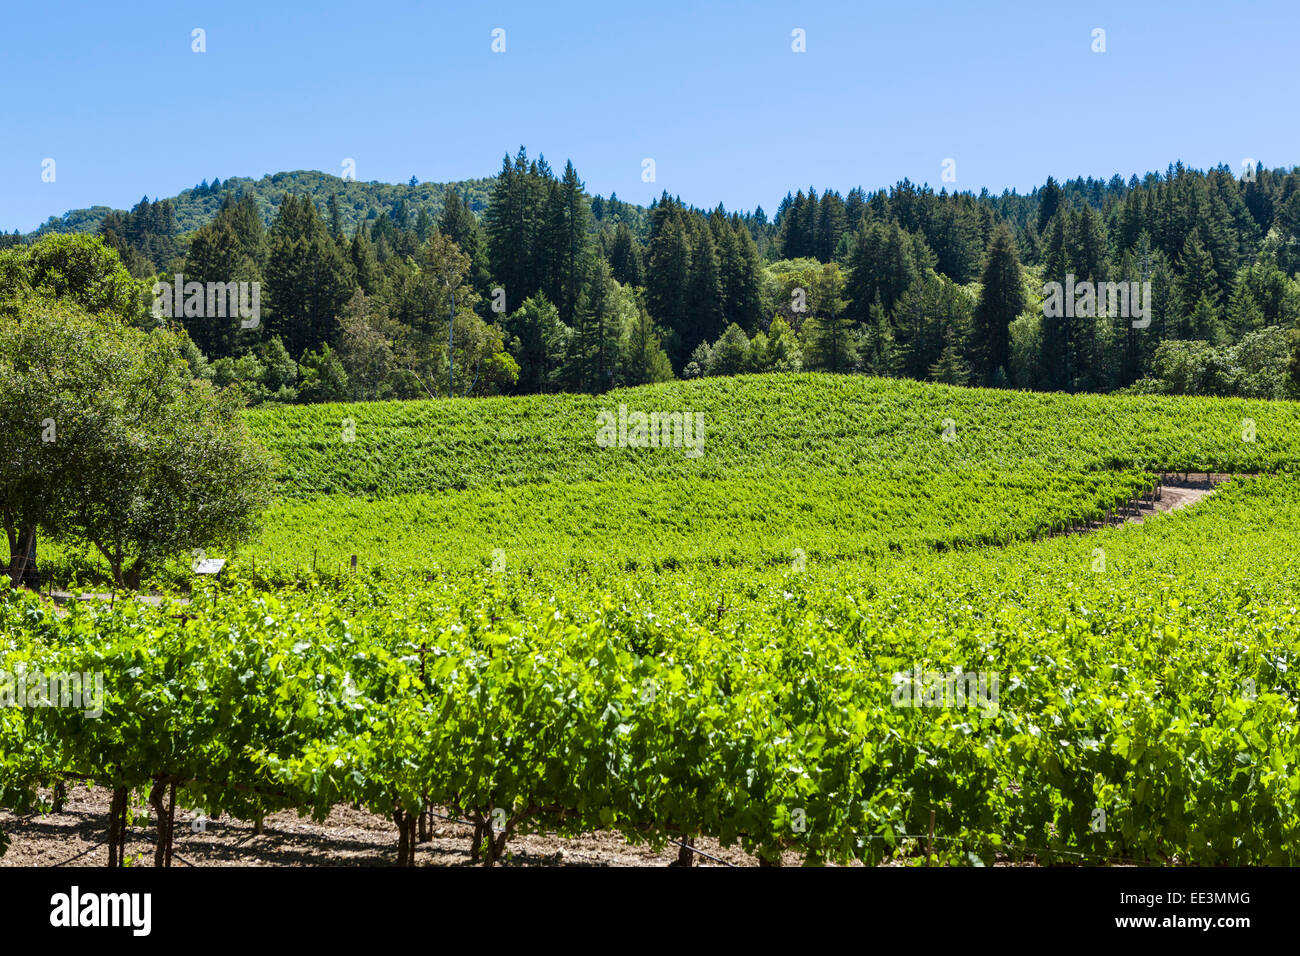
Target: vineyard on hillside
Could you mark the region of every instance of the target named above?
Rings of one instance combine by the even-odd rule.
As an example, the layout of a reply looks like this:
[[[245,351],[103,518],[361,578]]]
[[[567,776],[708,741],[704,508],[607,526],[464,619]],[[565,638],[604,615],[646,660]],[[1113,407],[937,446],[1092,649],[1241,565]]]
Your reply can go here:
[[[256,409],[248,413],[251,430],[281,459],[283,496],[298,499],[343,494],[373,499],[457,489],[539,483],[725,477],[744,473],[899,470],[916,471],[1093,471],[1117,469],[1245,473],[1291,471],[1300,461],[1300,403],[1220,399],[1049,394],[949,387],[891,379],[807,374],[712,378],[613,391],[597,397],[564,394],[474,401],[383,402]],[[598,413],[622,405],[633,411],[691,412],[703,415],[703,455],[690,458],[681,449],[601,448],[596,443]]]
[[[77,602],[58,608],[25,592],[0,596],[0,670],[105,674],[102,718],[71,707],[0,707],[0,806],[28,814],[58,798],[60,788],[93,781],[114,791],[110,841],[121,841],[129,794],[149,795],[162,848],[174,806],[253,820],[285,808],[322,820],[333,807],[357,804],[395,821],[399,861],[414,864],[423,815],[435,809],[475,823],[475,856],[497,863],[517,833],[607,830],[656,845],[706,835],[772,863],[791,851],[809,863],[922,859],[934,824],[933,855],[949,863],[1124,861],[1214,864],[1300,863],[1299,567],[1289,558],[1300,531],[1300,406],[1281,403],[1103,398],[964,390],[853,378],[777,376],[656,386],[608,396],[295,408],[253,413],[253,426],[282,459],[282,499],[271,512],[255,565],[237,558],[232,576],[194,589],[187,603]],[[676,449],[598,448],[592,440],[597,410],[618,404],[705,413],[705,454],[693,460]],[[1138,525],[1099,521],[1173,468],[1241,474],[1196,507]],[[339,566],[343,555],[366,554],[355,574]],[[354,419],[355,441],[337,439],[343,417]]]

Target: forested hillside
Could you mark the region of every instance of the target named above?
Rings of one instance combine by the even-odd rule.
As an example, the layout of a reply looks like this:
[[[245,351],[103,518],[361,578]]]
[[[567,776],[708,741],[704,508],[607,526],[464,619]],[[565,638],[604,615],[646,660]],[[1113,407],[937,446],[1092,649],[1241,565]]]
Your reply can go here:
[[[172,200],[143,201],[131,211],[79,210],[47,224],[40,232],[96,231],[142,281],[179,273],[196,282],[260,282],[262,313],[254,329],[201,313],[179,318],[195,344],[194,371],[223,385],[239,384],[254,403],[606,390],[682,377],[810,370],[1042,390],[1289,397],[1300,394],[1300,174],[1293,169],[1191,170],[1178,163],[1159,173],[1058,183],[1052,178],[1028,195],[938,192],[905,180],[886,190],[800,189],[781,200],[774,214],[696,208],[665,192],[648,209],[588,193],[571,162],[560,173],[520,148],[493,179],[443,185],[362,183],[308,171],[204,183]],[[1066,289],[1063,310],[1047,296],[1052,282]]]
[[[406,207],[409,215],[417,217],[422,209],[431,216],[438,216],[447,185],[452,187],[477,213],[486,207],[491,179],[470,179],[449,183],[421,183],[414,177],[407,183],[367,182],[301,169],[291,173],[278,173],[258,179],[236,176],[225,179],[213,178],[169,198],[144,198],[129,211],[102,206],[65,212],[62,216],[52,216],[30,237],[37,238],[48,233],[99,233],[108,219],[110,227],[131,238],[136,246],[149,234],[179,239],[214,220],[226,195],[251,195],[267,227],[275,220],[280,201],[287,194],[311,197],[321,209],[328,209],[331,196],[335,196],[343,228],[351,233],[360,222],[372,222],[385,213],[400,215],[399,205]]]

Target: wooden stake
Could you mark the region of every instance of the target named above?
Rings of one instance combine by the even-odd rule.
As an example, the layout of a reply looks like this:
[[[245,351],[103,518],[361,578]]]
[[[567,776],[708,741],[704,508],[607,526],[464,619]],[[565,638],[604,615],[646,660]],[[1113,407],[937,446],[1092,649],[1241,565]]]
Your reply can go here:
[[[934,826],[935,822],[935,812],[932,808],[930,812],[929,833],[927,844],[926,864],[927,868],[930,864],[933,851]]]

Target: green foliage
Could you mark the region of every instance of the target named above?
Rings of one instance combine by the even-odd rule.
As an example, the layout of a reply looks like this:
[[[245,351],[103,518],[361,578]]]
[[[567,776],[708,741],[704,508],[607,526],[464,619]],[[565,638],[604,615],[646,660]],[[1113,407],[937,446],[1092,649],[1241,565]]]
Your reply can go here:
[[[694,354],[736,324],[747,336],[766,335],[765,318],[777,314],[810,345],[807,367],[962,381],[966,365],[980,383],[1073,391],[1149,390],[1157,346],[1168,340],[1206,341],[1217,347],[1240,345],[1247,334],[1274,326],[1290,330],[1300,318],[1300,211],[1298,170],[1260,170],[1256,180],[1240,179],[1224,166],[1201,173],[1178,164],[1143,178],[1054,182],[1026,196],[936,192],[905,181],[873,193],[808,190],[785,196],[772,222],[760,208],[740,214],[692,208],[665,193],[647,209],[587,194],[571,162],[558,177],[542,157],[530,160],[522,147],[494,179],[447,185],[382,185],[302,172],[200,185],[173,200],[142,200],[129,212],[81,211],[40,231],[97,230],[133,276],[184,270],[194,281],[264,281],[267,325],[252,332],[190,316],[183,320],[195,344],[213,361],[255,354],[267,335],[280,335],[291,355],[342,345],[334,326],[355,286],[384,306],[395,322],[410,324],[405,293],[418,269],[419,251],[436,232],[452,239],[470,261],[468,280],[480,319],[491,325],[503,289],[510,312],[541,292],[574,334],[553,388],[591,392],[660,376],[654,350],[641,349],[631,377],[611,355],[627,321],[587,323],[606,267],[619,286],[639,288],[673,369],[694,376],[704,369]],[[1044,316],[1035,330],[1022,325],[1013,343],[1008,332],[1047,281],[1062,281],[1071,273],[1079,281],[1151,283],[1150,322],[1134,329],[1123,315]],[[431,375],[403,360],[373,381],[356,377],[350,391],[357,398],[428,394]],[[842,363],[805,337],[805,318],[821,338],[829,316],[844,314],[861,359]],[[521,365],[516,386],[504,354],[491,352],[492,386],[471,391],[534,390],[550,373]],[[818,309],[814,287],[824,265],[834,263],[846,272],[843,309]],[[1005,251],[1014,246],[1023,262],[1027,299],[1018,303]],[[1005,283],[979,272],[986,258],[999,264]],[[740,370],[793,367],[748,358]],[[976,305],[969,310],[952,292],[964,285]],[[1262,375],[1270,380],[1287,375],[1285,362]],[[301,221],[304,210],[321,221],[320,231]],[[1264,394],[1258,381],[1242,396]],[[262,233],[275,222],[270,245]]]
[[[270,460],[249,438],[237,392],[214,392],[209,383],[194,379],[175,335],[161,328],[148,333],[79,312],[74,306],[41,302],[23,309],[18,319],[0,322],[0,506],[12,556],[25,553],[30,534],[38,527],[58,539],[95,546],[109,563],[116,583],[136,586],[146,567],[195,548],[232,546],[252,533],[269,494]]]
[[[952,388],[902,380],[804,374],[708,378],[611,391],[598,397],[573,395],[533,396],[475,402],[451,401],[282,407],[248,412],[250,430],[282,460],[281,494],[294,498],[347,494],[373,498],[454,488],[516,485],[539,480],[573,482],[639,477],[643,480],[808,469],[859,471],[865,463],[889,463],[908,470],[950,472],[970,468],[1011,472],[1029,468],[1078,472],[1115,469],[1241,472],[1292,470],[1300,443],[1300,406],[1295,403],[1153,396],[1079,396]],[[705,454],[697,458],[633,448],[596,448],[597,414],[622,403],[631,409],[699,412],[706,420]],[[355,441],[342,441],[341,424],[346,417],[356,422]],[[1257,422],[1255,441],[1242,441],[1242,418]],[[954,419],[956,441],[940,440],[943,419]]]
[[[978,343],[976,371],[985,382],[991,383],[1000,369],[1004,378],[1010,362],[1009,327],[1025,308],[1023,284],[1017,250],[1009,229],[1003,224],[995,234],[987,255],[981,282],[980,296],[974,312],[974,335]]]
[[[474,179],[448,184],[391,184],[340,177],[316,171],[293,171],[266,175],[256,180],[243,177],[230,177],[216,188],[185,190],[171,200],[178,230],[182,234],[192,232],[212,221],[227,196],[249,196],[254,203],[264,226],[269,227],[276,217],[279,205],[286,194],[309,198],[320,214],[327,214],[330,197],[337,197],[341,225],[346,233],[352,234],[358,225],[393,212],[399,201],[415,212],[425,210],[435,219],[441,211],[446,188],[453,188],[474,212],[481,212],[486,206],[491,179]],[[73,210],[49,221],[36,233],[96,232],[112,209],[98,205],[91,209]]]
[[[0,668],[104,674],[103,716],[73,707],[0,708],[0,777],[7,806],[32,805],[39,782],[80,774],[114,787],[176,779],[181,804],[243,818],[289,806],[323,820],[333,807],[356,802],[383,814],[440,806],[482,821],[503,810],[511,832],[613,830],[653,844],[699,832],[769,859],[791,850],[810,862],[920,860],[932,810],[940,862],[1031,857],[1043,862],[1121,860],[1202,864],[1294,864],[1300,857],[1300,778],[1287,758],[1300,744],[1293,678],[1297,643],[1296,570],[1273,556],[1300,532],[1300,491],[1293,476],[1244,482],[1192,512],[1146,525],[971,554],[902,556],[899,560],[808,561],[806,567],[685,569],[648,578],[615,572],[590,579],[487,570],[436,575],[428,581],[366,576],[276,592],[241,579],[180,609],[130,603],[76,605],[62,615],[12,592],[0,599]],[[950,707],[898,707],[900,677],[915,670],[997,675],[999,691]],[[1108,557],[1105,571],[1095,571],[1099,543]]]
[[[1248,333],[1238,344],[1217,347],[1206,341],[1164,341],[1157,347],[1150,376],[1136,383],[1130,390],[1136,393],[1182,395],[1240,395],[1254,398],[1279,399],[1297,397],[1300,392],[1288,376],[1287,367],[1291,354],[1291,340],[1283,329],[1270,327]]]
[[[343,401],[349,397],[348,376],[337,354],[326,344],[319,353],[306,352],[299,363],[300,380],[298,394],[304,401],[312,403]]]
[[[304,570],[318,557],[322,568],[343,566],[353,553],[388,566],[424,570],[482,568],[500,548],[514,569],[614,568],[654,570],[703,564],[769,566],[789,563],[796,547],[810,560],[987,546],[1032,538],[1064,525],[1093,521],[1152,485],[1153,477],[1137,472],[1107,472],[1089,475],[968,473],[946,475],[875,470],[865,476],[824,471],[747,475],[724,479],[674,478],[647,483],[636,478],[449,490],[436,494],[404,494],[373,502],[340,495],[278,505],[267,515],[267,532],[240,553],[235,565],[246,567],[254,554],[257,566]],[[664,449],[655,453],[682,455],[680,450]]]
[[[0,252],[0,316],[16,316],[25,301],[35,297],[67,300],[93,314],[108,316],[128,324],[145,325],[147,319],[146,300],[147,284],[137,280],[123,267],[115,252],[99,238],[85,235],[49,236],[31,246],[16,246]]]

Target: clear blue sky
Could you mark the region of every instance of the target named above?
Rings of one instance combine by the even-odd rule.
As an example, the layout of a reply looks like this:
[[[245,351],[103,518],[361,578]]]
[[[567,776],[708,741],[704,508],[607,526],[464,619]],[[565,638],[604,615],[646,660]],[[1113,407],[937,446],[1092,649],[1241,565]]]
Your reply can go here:
[[[1252,157],[1274,167],[1300,162],[1296,67],[1300,14],[1292,2],[857,2],[600,2],[454,3],[226,0],[222,2],[34,3],[11,0],[0,19],[0,228],[30,230],[53,214],[98,203],[127,208],[144,195],[165,197],[205,179],[300,169],[340,173],[343,158],[355,158],[359,180],[442,181],[494,174],[521,143],[559,169],[571,157],[590,191],[645,203],[664,189],[696,205],[773,211],[787,190],[889,186],[904,177],[941,186],[941,161],[955,159],[958,189],[1029,189],[1047,178],[1162,170],[1176,158],[1198,168]],[[191,30],[206,29],[207,53],[191,52]],[[506,29],[506,53],[491,53],[491,30]],[[657,182],[641,182],[642,158],[656,159]],[[806,30],[807,53],[791,52],[793,28]],[[42,159],[56,159],[56,182],[41,182]],[[1091,32],[1105,28],[1107,52],[1093,54]]]

